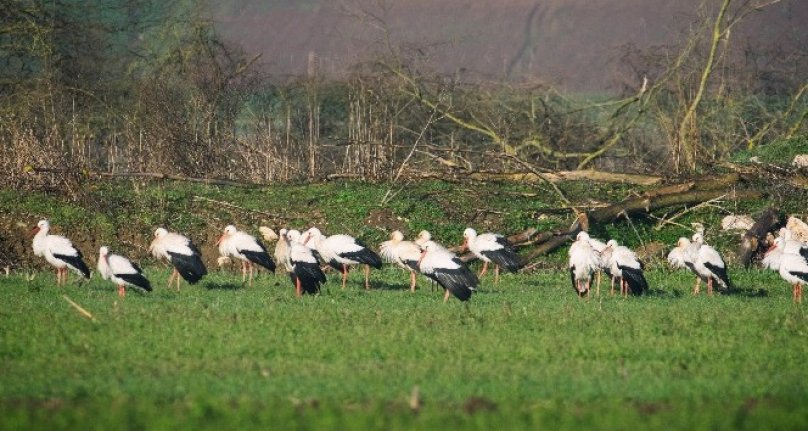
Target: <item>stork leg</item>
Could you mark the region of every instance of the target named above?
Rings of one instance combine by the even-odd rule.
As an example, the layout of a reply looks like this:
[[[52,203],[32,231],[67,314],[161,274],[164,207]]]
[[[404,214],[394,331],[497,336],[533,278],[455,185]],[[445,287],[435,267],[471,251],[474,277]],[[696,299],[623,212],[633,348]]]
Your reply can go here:
[[[295,287],[296,297],[298,297],[298,298],[302,296],[302,288],[301,284],[300,279],[299,277],[296,277],[295,282]]]
[[[410,271],[410,275],[411,281],[410,288],[411,292],[415,292],[416,288],[416,276],[415,272]]]
[[[487,271],[488,266],[488,262],[486,261],[484,261],[483,267],[479,275],[479,278],[482,278],[483,276]]]
[[[445,304],[448,300],[450,295],[450,291],[447,289],[445,291],[444,298],[444,302]]]
[[[499,265],[495,265],[495,284],[498,284],[499,280],[500,269]]]
[[[700,289],[699,291],[701,281],[699,277],[696,278],[696,283],[694,288],[693,295],[699,295]]]
[[[601,271],[597,271],[596,282],[596,294],[599,298],[599,289],[601,281],[602,273]]]
[[[126,293],[126,291],[124,285],[119,285],[118,288],[118,293],[119,297],[125,297]]]
[[[178,276],[178,273],[175,267],[172,272],[168,280],[167,286],[170,288],[172,285],[174,278]]]
[[[244,284],[246,280],[246,262],[244,261],[242,261],[242,284]]]
[[[61,270],[60,268],[56,268],[55,270],[56,278],[56,285],[59,286],[60,286],[61,282]]]
[[[614,288],[615,282],[615,278],[613,275],[611,278],[611,285],[610,292],[610,296],[613,296],[614,294],[615,289]]]
[[[590,298],[590,284],[591,284],[590,280],[587,280],[585,284],[585,286],[587,294],[587,300],[591,299]]]
[[[707,292],[708,296],[712,296],[713,294],[713,288],[712,284],[713,278],[711,277],[709,277],[706,284],[707,284]]]
[[[344,290],[346,286],[348,270],[347,267],[348,266],[344,264],[342,265],[343,269],[342,274],[343,275],[342,280],[342,289]]]
[[[252,287],[253,285],[253,280],[254,264],[253,266],[252,262],[248,262],[247,265],[249,273],[249,287]]]
[[[175,270],[176,274],[177,272],[176,279],[176,288],[179,293],[180,290],[180,285],[181,281],[179,272]]]
[[[69,273],[68,268],[66,268],[68,267],[62,268],[63,275],[62,278],[62,283],[63,285],[67,284]]]
[[[365,289],[368,290],[370,289],[369,280],[370,265],[365,265],[365,272],[364,270],[365,276]]]

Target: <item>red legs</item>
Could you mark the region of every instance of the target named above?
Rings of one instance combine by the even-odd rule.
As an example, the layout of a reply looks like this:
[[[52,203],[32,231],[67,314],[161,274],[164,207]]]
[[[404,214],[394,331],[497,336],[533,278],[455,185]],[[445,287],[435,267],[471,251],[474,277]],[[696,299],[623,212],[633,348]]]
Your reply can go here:
[[[168,287],[171,288],[173,280],[176,278],[176,287],[177,291],[180,291],[180,277],[179,273],[175,268],[172,273],[168,281]]]
[[[411,271],[410,272],[411,283],[410,288],[411,292],[415,292],[416,288],[416,276],[415,272]]]
[[[621,292],[621,296],[627,297],[628,295],[628,291],[629,289],[628,284],[625,280],[621,278],[620,281]]]
[[[498,284],[499,278],[500,269],[499,265],[495,265],[495,284]]]
[[[245,261],[241,261],[242,265],[242,284],[244,284],[246,280],[246,263]]]
[[[801,303],[802,290],[801,289],[801,284],[797,283],[796,283],[793,288],[793,302],[796,303]]]
[[[343,277],[342,278],[342,289],[344,290],[346,286],[347,277],[348,273],[348,269],[347,265],[343,264],[342,267],[343,268],[342,273]]]
[[[365,265],[365,289],[368,290],[370,289],[369,280],[370,265]]]
[[[713,295],[713,291],[712,282],[713,278],[712,277],[708,277],[707,282],[707,292],[708,296],[712,296]]]
[[[297,277],[295,279],[295,287],[296,297],[298,297],[298,298],[302,296],[302,288],[301,284],[300,279],[301,278]]]
[[[589,300],[590,296],[590,290],[591,284],[590,280],[587,280],[586,282],[587,300]]]
[[[484,262],[483,267],[479,275],[479,278],[482,278],[483,276],[487,271],[488,266],[488,262]]]
[[[119,297],[125,297],[126,293],[126,291],[124,285],[122,285],[122,284],[118,286],[118,293]]]
[[[450,291],[447,289],[445,291],[444,298],[444,302],[445,304],[448,300],[450,295]]]
[[[247,264],[249,272],[249,287],[252,287],[253,285],[253,280],[254,270],[254,266],[252,262],[247,262]]]
[[[699,277],[697,277],[696,282],[693,293],[693,295],[699,295],[700,291],[700,283],[701,281]]]

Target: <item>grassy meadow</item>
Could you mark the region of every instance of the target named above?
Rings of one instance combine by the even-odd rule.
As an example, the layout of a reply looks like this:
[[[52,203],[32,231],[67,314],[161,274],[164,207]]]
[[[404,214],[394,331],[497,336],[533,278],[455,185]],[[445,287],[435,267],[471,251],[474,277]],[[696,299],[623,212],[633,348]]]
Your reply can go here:
[[[0,369],[0,429],[212,429],[231,428],[444,429],[540,428],[765,429],[805,429],[808,425],[808,380],[805,306],[792,304],[789,288],[773,273],[733,271],[740,294],[711,297],[690,295],[692,276],[655,269],[648,274],[653,293],[643,298],[610,297],[606,291],[588,301],[575,298],[566,273],[559,271],[504,276],[496,287],[488,277],[467,306],[453,299],[447,303],[421,278],[417,293],[407,291],[407,275],[393,267],[373,272],[374,290],[361,290],[361,272],[352,273],[348,290],[339,290],[338,275],[333,273],[321,296],[296,299],[287,276],[263,274],[252,288],[243,287],[237,273],[217,272],[180,292],[165,288],[169,269],[155,265],[146,270],[156,287],[150,295],[133,292],[119,299],[114,286],[98,278],[57,289],[51,272],[0,279]],[[67,303],[64,294],[93,314],[92,322]]]

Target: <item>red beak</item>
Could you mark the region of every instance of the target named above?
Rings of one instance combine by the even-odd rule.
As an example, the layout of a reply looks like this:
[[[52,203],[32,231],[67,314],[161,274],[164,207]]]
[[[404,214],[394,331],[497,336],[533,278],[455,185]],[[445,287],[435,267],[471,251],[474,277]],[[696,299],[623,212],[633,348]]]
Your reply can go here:
[[[420,266],[422,261],[424,258],[427,252],[427,250],[423,250],[421,253],[421,255],[418,261],[417,266]]]
[[[31,230],[29,234],[30,237],[32,237],[36,235],[40,230],[41,229],[37,226],[34,226]]]
[[[777,248],[777,247],[776,243],[770,246],[765,253],[767,254],[773,250]]]
[[[225,237],[225,234],[221,235],[219,239],[216,241],[215,245],[217,245],[217,246],[222,242]]]
[[[307,234],[307,235],[304,241],[303,240],[303,245],[306,245],[309,240],[310,240],[311,236],[311,234]]]
[[[468,248],[468,239],[466,238],[463,243],[460,247],[460,251],[466,251]]]

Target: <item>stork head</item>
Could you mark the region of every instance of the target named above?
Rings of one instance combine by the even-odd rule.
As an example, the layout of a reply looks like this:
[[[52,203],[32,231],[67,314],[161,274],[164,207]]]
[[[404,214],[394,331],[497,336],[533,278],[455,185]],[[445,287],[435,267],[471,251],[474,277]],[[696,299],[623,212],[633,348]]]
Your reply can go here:
[[[237,232],[237,231],[236,227],[232,225],[229,225],[224,228],[223,233],[217,241],[216,245],[222,244],[220,243],[226,238],[232,235]]]
[[[422,251],[419,259],[417,264],[419,267],[421,263],[429,251],[434,250],[436,245],[434,241],[428,240],[421,245],[421,247]]]
[[[321,231],[316,227],[311,227],[301,236],[302,244],[307,245],[311,241],[314,243],[311,245],[316,245],[319,241],[319,240],[322,235]]]
[[[587,241],[591,238],[590,237],[587,232],[583,231],[580,231],[576,236],[576,241]]]
[[[37,225],[32,228],[31,233],[32,236],[35,235],[41,231],[44,231],[46,234],[49,230],[50,225],[48,220],[44,219],[41,219],[37,224]]]
[[[103,246],[99,248],[99,253],[100,257],[105,258],[109,255],[109,249],[107,246]]]
[[[297,230],[293,229],[286,231],[286,237],[289,242],[293,242],[301,244],[305,243],[301,242],[302,236],[301,232]]]
[[[475,229],[469,227],[465,229],[463,234],[464,240],[463,244],[461,246],[461,250],[465,250],[469,248],[469,243],[475,239],[476,239],[477,235],[477,233]]]
[[[606,247],[613,250],[614,249],[619,246],[616,240],[612,239],[611,239],[606,243]]]
[[[779,236],[773,239],[771,246],[767,249],[766,254],[778,248],[784,248],[785,241],[786,241],[784,237]]]
[[[157,228],[154,233],[154,237],[157,238],[161,238],[165,237],[168,233],[168,231],[164,228],[160,227],[162,228]]]
[[[688,247],[691,243],[691,242],[688,238],[684,237],[680,237],[677,242],[677,246],[683,248]]]
[[[703,244],[704,242],[703,232],[699,231],[695,232],[692,237],[692,242],[700,244]]]
[[[416,243],[422,246],[427,242],[431,240],[431,234],[428,230],[423,230],[419,232],[419,233],[416,240]]]
[[[398,230],[394,230],[390,235],[390,239],[395,242],[399,242],[403,240],[404,236],[402,232]]]

